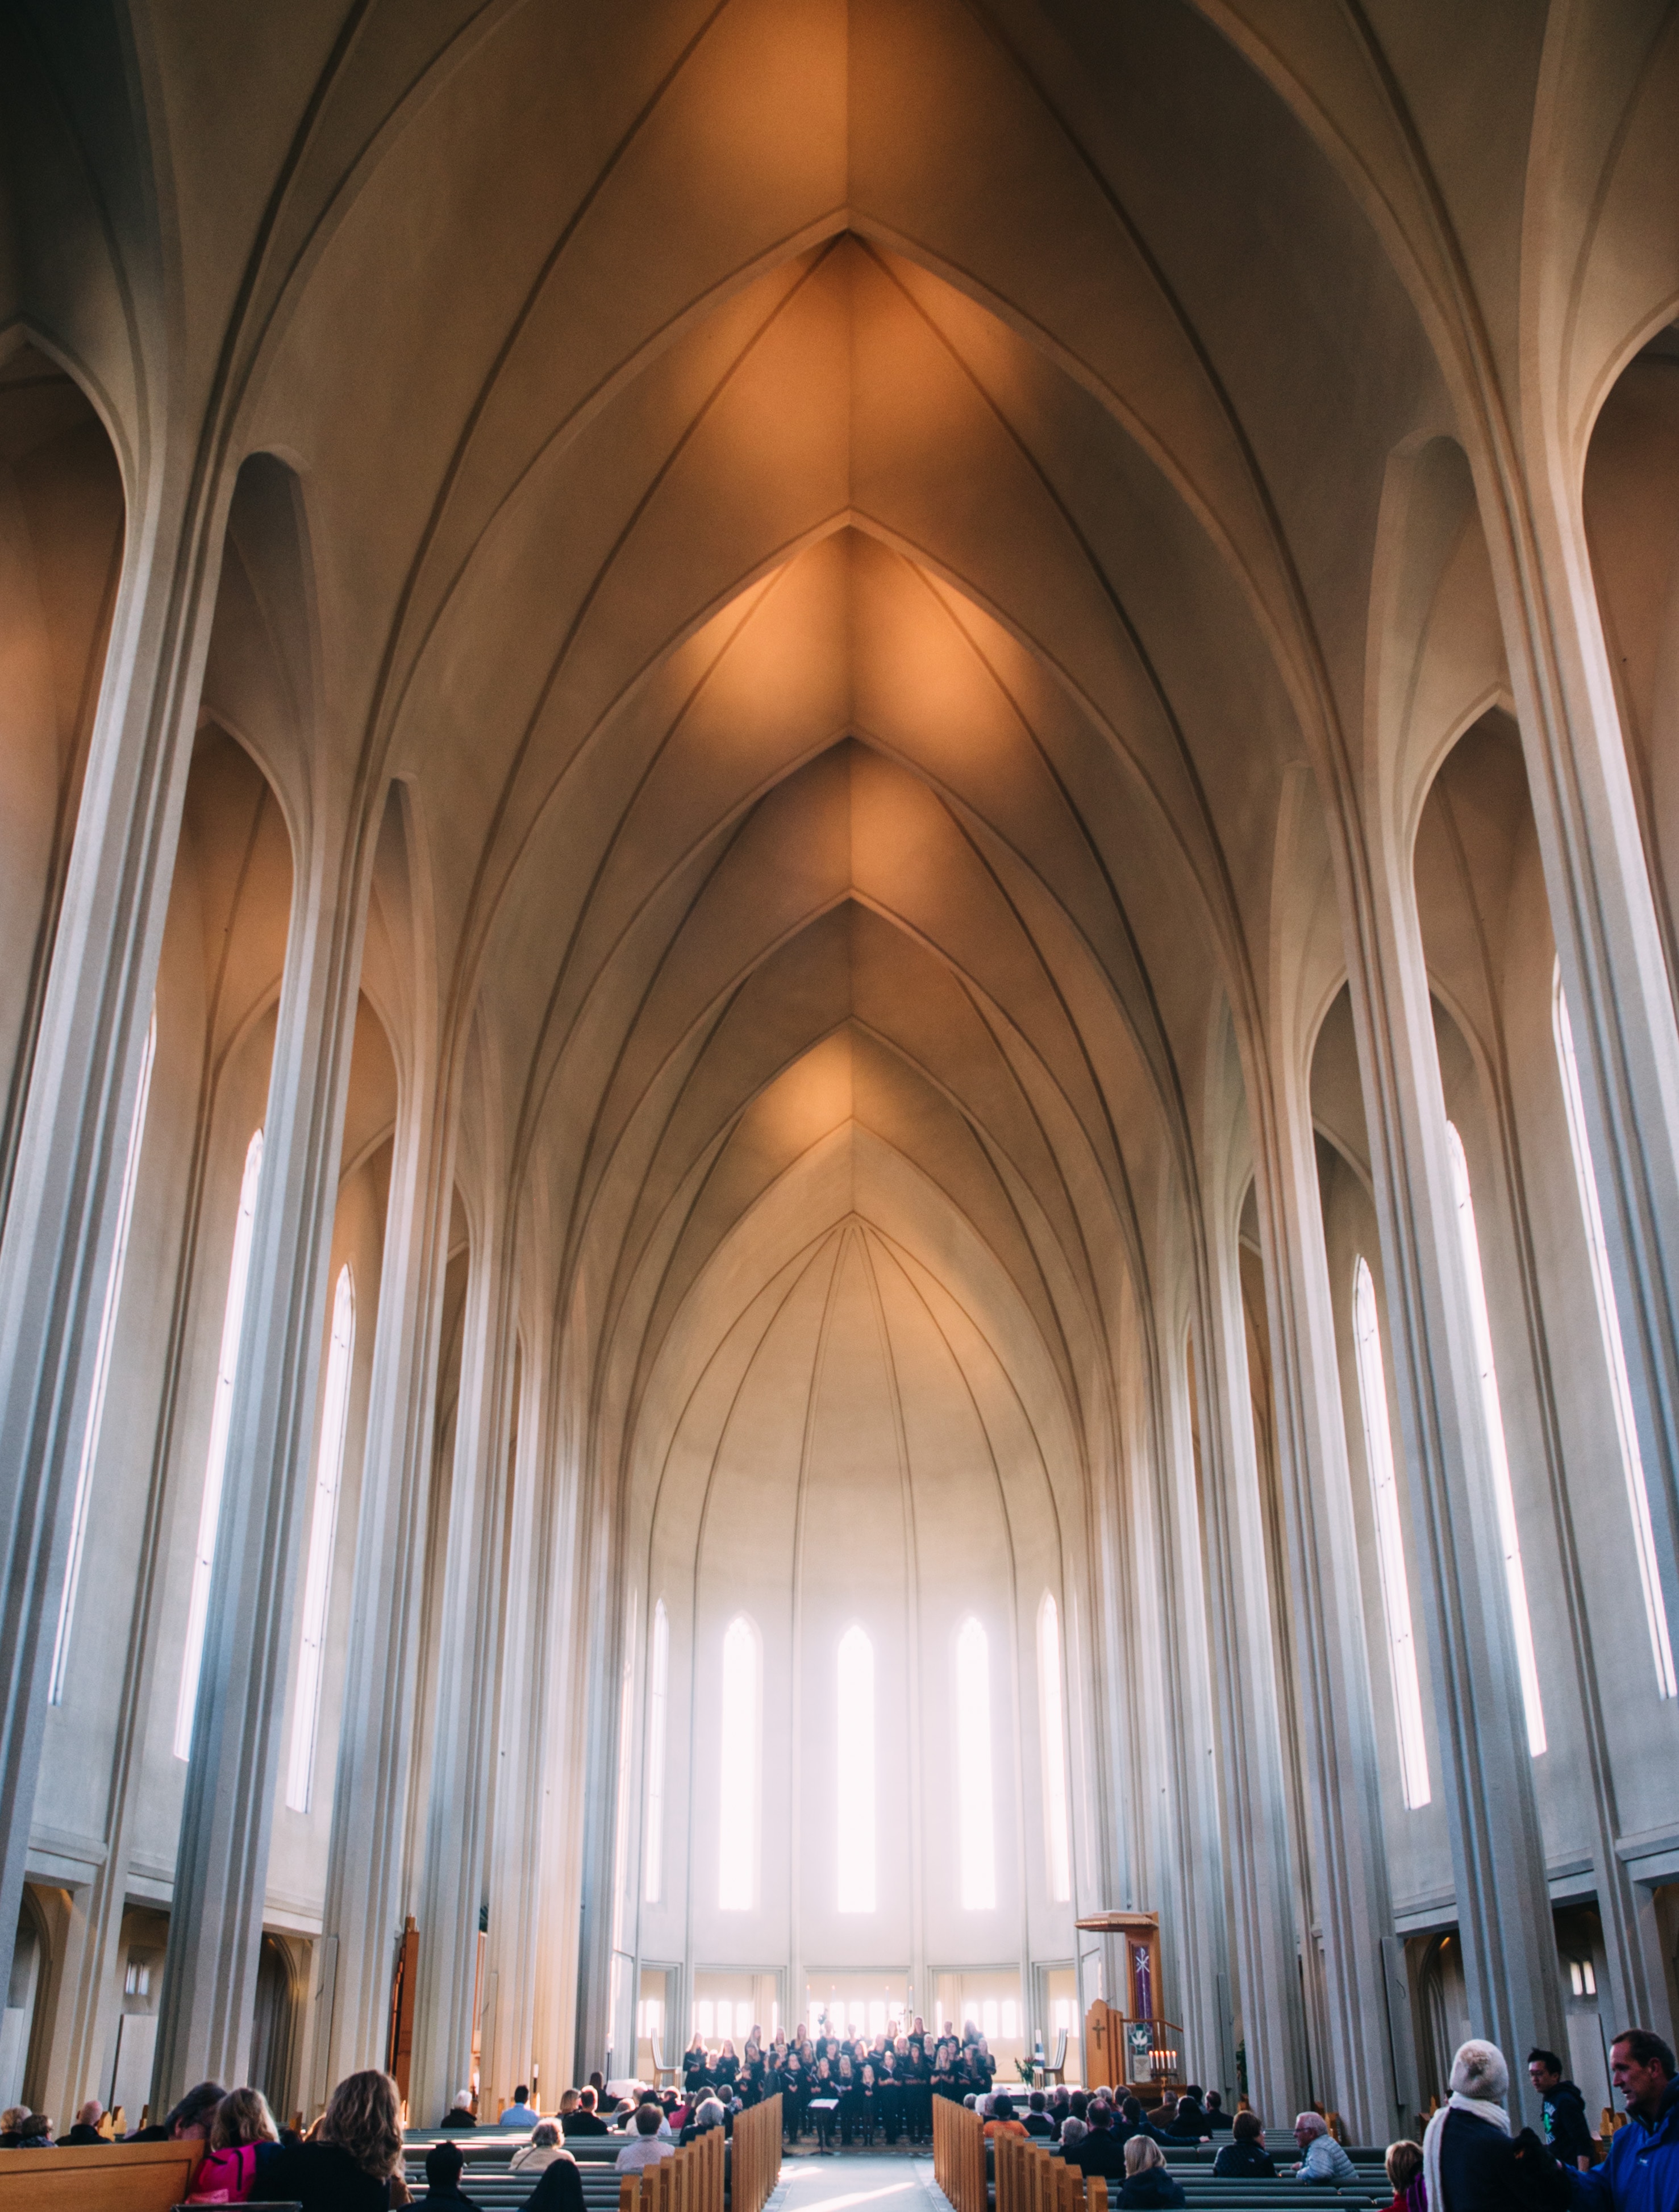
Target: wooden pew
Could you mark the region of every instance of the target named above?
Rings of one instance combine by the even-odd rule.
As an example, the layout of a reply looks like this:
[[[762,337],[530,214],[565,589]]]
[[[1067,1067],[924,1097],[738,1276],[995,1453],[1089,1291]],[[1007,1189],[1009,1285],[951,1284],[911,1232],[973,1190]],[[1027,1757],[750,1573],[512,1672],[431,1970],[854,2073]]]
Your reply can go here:
[[[987,2212],[988,2193],[983,2124],[977,2112],[947,2098],[935,2097],[933,2105],[934,2164],[936,2182],[956,2212]]]
[[[197,2141],[0,2150],[0,2212],[167,2212],[187,2197],[204,2148]]]
[[[619,2186],[619,2212],[725,2212],[725,2177],[728,2157],[722,2128],[708,2130],[670,2156],[633,2174],[621,2176]],[[779,2098],[768,2101],[773,2105],[779,2163]],[[754,2131],[749,2130],[749,2157],[761,2157],[754,2148]],[[749,2116],[743,2113],[736,2122],[737,2144],[741,2122]]]
[[[781,2167],[783,2125],[781,2100],[779,2094],[738,2114],[734,2120],[731,2152],[730,2194],[731,2212],[761,2212],[779,2180]]]

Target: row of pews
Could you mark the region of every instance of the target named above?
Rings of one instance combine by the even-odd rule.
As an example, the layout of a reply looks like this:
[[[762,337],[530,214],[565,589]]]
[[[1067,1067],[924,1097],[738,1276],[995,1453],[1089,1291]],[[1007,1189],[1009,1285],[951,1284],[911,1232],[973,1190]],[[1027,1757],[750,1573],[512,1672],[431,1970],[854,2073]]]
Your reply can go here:
[[[620,2176],[615,2166],[623,2137],[581,2138],[567,2145],[579,2165],[585,2212],[761,2212],[780,2176],[783,2123],[779,2096],[736,2117],[727,2148],[720,2131],[712,2131],[638,2174]],[[203,2148],[198,2143],[171,2142],[0,2151],[0,2212],[172,2212],[189,2197]],[[484,2212],[514,2212],[526,2203],[540,2177],[536,2171],[512,2171],[511,2161],[529,2135],[481,2131],[452,2137],[467,2160],[462,2186]],[[410,2134],[404,2146],[405,2176],[415,2198],[425,2194],[424,2159],[437,2134]]]
[[[936,2181],[955,2212],[987,2212],[994,2199],[995,2212],[1108,2212],[1108,2185],[1098,2176],[1088,2179],[1063,2160],[1058,2148],[1028,2138],[1000,2136],[988,2145],[979,2114],[949,2100],[937,2100],[934,2106],[934,2163]],[[1191,2147],[1167,2151],[1168,2170],[1186,2192],[1187,2212],[1305,2212],[1328,2201],[1367,2212],[1389,2204],[1392,2196],[1379,2151],[1353,2151],[1357,2184],[1338,2191],[1283,2178],[1281,2169],[1299,2157],[1291,2135],[1272,2135],[1266,2141],[1279,2167],[1279,2178],[1269,2179],[1218,2179],[1212,2173],[1213,2150]]]

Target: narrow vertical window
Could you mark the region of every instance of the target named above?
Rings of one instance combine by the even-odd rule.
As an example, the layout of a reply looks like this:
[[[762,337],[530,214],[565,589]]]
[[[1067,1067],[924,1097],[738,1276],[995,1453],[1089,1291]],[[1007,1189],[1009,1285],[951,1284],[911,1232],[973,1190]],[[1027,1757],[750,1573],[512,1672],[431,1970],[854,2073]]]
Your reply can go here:
[[[669,1625],[666,1607],[661,1598],[656,1605],[652,1629],[648,1698],[646,1830],[644,1843],[644,1893],[646,1903],[658,1903],[662,1896],[665,1777],[665,1746],[669,1664]]]
[[[1385,1377],[1373,1280],[1367,1261],[1360,1256],[1355,1273],[1354,1336],[1366,1461],[1371,1488],[1400,1755],[1403,1794],[1407,1808],[1416,1809],[1431,1802],[1421,1700],[1389,1417]]]
[[[63,1704],[70,1630],[84,1550],[92,1477],[97,1452],[111,1362],[156,1042],[156,1017],[154,1010],[144,1047],[119,1194],[116,1232],[97,1340],[92,1383],[74,1495],[70,1549],[55,1638],[49,1692],[51,1704]]]
[[[1047,1876],[1051,1899],[1065,1903],[1070,1896],[1070,1877],[1065,1752],[1062,1689],[1062,1659],[1058,1606],[1052,1594],[1046,1593],[1038,1614],[1038,1662]]]
[[[1676,1696],[1676,1673],[1666,1607],[1661,1588],[1645,1473],[1642,1466],[1624,1346],[1607,1252],[1599,1196],[1586,1129],[1582,1091],[1559,969],[1553,976],[1554,1030],[1578,1190],[1588,1249],[1596,1304],[1611,1389],[1620,1455],[1627,1491],[1642,1595],[1659,1694],[1664,1699]]]
[[[991,1701],[988,1640],[982,1625],[972,1616],[961,1626],[955,1643],[955,1692],[959,1843],[961,1905],[965,1910],[994,1910],[996,1899]]]
[[[264,1146],[264,1134],[260,1127],[251,1139],[245,1158],[230,1268],[191,1585],[173,1747],[177,1759],[190,1757],[224,1474]]]
[[[1480,1252],[1464,1151],[1457,1127],[1448,1121],[1446,1129],[1472,1334],[1493,1480],[1494,1492],[1530,1755],[1537,1757],[1546,1750],[1547,1741],[1502,1415],[1493,1352]]]
[[[876,1909],[876,1816],[875,1669],[871,1642],[861,1627],[853,1625],[840,1641],[837,1668],[838,1910],[845,1913],[872,1913]]]
[[[342,1471],[355,1326],[354,1285],[350,1267],[345,1263],[337,1277],[333,1304],[330,1342],[322,1395],[322,1413],[303,1604],[298,1688],[294,1709],[286,1796],[288,1808],[306,1813],[310,1810],[338,1503]]]
[[[722,1655],[718,1904],[725,1911],[751,1911],[756,1894],[759,1778],[760,1693],[759,1638],[745,1616],[736,1616],[724,1633]]]

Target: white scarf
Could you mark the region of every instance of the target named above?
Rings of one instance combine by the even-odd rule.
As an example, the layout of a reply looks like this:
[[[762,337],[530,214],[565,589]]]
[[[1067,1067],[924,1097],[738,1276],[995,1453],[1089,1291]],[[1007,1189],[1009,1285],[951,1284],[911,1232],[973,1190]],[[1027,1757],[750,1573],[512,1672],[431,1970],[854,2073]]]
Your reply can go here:
[[[1462,2111],[1496,2126],[1507,2136],[1511,2131],[1511,2119],[1504,2107],[1495,2103],[1472,2099],[1453,2091],[1446,2107],[1436,2112],[1428,2121],[1423,2141],[1423,2169],[1428,2212],[1447,2212],[1441,2191],[1440,2171],[1441,2140],[1448,2115],[1452,2111]]]

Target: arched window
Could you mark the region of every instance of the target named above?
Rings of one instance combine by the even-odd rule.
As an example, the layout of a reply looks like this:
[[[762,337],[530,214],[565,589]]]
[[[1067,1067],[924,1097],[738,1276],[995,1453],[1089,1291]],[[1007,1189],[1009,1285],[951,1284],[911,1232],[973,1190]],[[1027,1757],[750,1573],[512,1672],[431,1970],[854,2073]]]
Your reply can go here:
[[[348,1262],[340,1270],[335,1291],[330,1348],[322,1395],[322,1414],[304,1595],[298,1688],[294,1707],[286,1800],[289,1808],[306,1813],[310,1809],[338,1502],[342,1471],[355,1327],[354,1285]]]
[[[652,1628],[648,1696],[646,1830],[644,1839],[644,1896],[649,1904],[660,1901],[663,1884],[663,1850],[665,1805],[665,1750],[669,1663],[669,1626],[667,1611],[662,1597],[656,1604]]]
[[[230,1267],[191,1593],[173,1747],[176,1758],[189,1759],[203,1651],[239,1352],[264,1147],[264,1132],[259,1128],[252,1135],[246,1152]]]
[[[1070,1877],[1065,1748],[1063,1709],[1061,1639],[1056,1600],[1046,1592],[1040,1607],[1038,1622],[1038,1662],[1047,1876],[1050,1897],[1058,1903],[1069,1900],[1070,1893]]]
[[[92,1476],[98,1447],[123,1279],[156,1041],[156,1016],[154,1009],[144,1046],[119,1194],[116,1231],[96,1346],[92,1384],[74,1494],[70,1548],[56,1632],[48,1699],[55,1705],[63,1703],[70,1631],[84,1548]]]
[[[757,1632],[743,1615],[736,1615],[725,1631],[722,1650],[718,1904],[724,1911],[751,1911],[756,1899],[761,1712],[760,1647]]]
[[[1370,1267],[1361,1255],[1355,1270],[1354,1338],[1367,1467],[1370,1483],[1394,1698],[1403,1799],[1408,1808],[1415,1809],[1431,1802],[1421,1700],[1399,1507],[1376,1297]]]
[[[1530,1755],[1537,1757],[1546,1750],[1547,1741],[1505,1435],[1466,1158],[1458,1130],[1448,1121],[1446,1131],[1476,1360],[1480,1382],[1483,1418],[1493,1475],[1493,1488]]]
[[[1599,1197],[1585,1126],[1584,1101],[1559,967],[1553,974],[1554,1031],[1579,1201],[1587,1243],[1597,1309],[1610,1383],[1621,1461],[1627,1489],[1640,1583],[1659,1695],[1665,1698],[1676,1696],[1676,1673],[1665,1604],[1661,1588],[1645,1474],[1642,1465],[1623,1343],[1607,1253]]]
[[[986,1911],[996,1908],[996,1888],[991,1699],[988,1640],[981,1623],[971,1615],[959,1631],[955,1649],[958,1816],[961,1904],[964,1910]]]
[[[853,1625],[840,1640],[837,1667],[838,1911],[849,1913],[872,1913],[876,1909],[876,1780],[874,1656],[870,1640],[860,1626]]]

